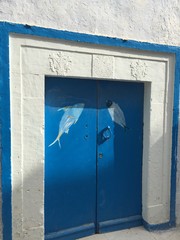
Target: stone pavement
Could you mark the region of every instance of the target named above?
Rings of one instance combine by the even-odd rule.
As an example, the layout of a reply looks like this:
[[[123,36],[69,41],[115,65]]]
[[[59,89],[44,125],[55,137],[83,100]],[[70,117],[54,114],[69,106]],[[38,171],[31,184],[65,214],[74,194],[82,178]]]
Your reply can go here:
[[[78,239],[81,240],[180,240],[180,227],[171,229],[169,230],[163,231],[149,232],[142,227],[138,227],[134,228],[125,230],[117,231],[109,233],[103,234],[98,234],[94,235],[84,238]]]

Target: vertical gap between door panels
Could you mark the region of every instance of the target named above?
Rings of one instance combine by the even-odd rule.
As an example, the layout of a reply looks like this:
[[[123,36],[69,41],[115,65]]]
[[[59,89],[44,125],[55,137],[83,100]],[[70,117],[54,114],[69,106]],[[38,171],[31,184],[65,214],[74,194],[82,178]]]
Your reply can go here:
[[[95,212],[96,210],[95,217],[96,215],[95,224],[95,233],[99,233],[98,218],[98,140],[97,142],[98,136],[98,126],[99,126],[98,122],[99,118],[98,120],[99,103],[99,97],[98,99],[99,93],[99,81],[96,80],[96,205]]]

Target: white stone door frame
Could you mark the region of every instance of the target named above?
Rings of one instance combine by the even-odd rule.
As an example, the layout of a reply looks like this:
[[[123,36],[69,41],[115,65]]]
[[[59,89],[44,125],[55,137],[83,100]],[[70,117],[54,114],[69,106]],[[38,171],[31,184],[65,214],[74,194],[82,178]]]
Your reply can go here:
[[[12,228],[13,240],[28,239],[44,239],[44,82],[45,76],[53,76],[103,80],[143,82],[145,87],[144,96],[144,118],[143,151],[143,166],[142,213],[144,221],[153,225],[167,223],[170,219],[170,194],[172,135],[173,102],[174,92],[174,76],[175,62],[173,54],[161,53],[89,44],[70,41],[57,40],[12,34],[10,37],[10,89],[11,111],[11,153],[12,175]]]

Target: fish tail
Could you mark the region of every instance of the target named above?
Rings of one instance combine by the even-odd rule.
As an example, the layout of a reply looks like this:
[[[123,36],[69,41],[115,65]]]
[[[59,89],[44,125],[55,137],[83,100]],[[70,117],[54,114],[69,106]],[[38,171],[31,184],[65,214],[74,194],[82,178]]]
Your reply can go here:
[[[65,109],[62,108],[60,108],[56,111],[61,111]]]
[[[61,148],[60,139],[62,135],[61,131],[56,138],[48,147],[52,146],[53,145],[58,141],[59,145],[60,149]]]
[[[64,112],[68,110],[70,107],[71,106],[67,106],[65,107],[60,108],[56,111],[62,111],[63,109]]]
[[[58,140],[59,148],[61,148],[60,137]]]

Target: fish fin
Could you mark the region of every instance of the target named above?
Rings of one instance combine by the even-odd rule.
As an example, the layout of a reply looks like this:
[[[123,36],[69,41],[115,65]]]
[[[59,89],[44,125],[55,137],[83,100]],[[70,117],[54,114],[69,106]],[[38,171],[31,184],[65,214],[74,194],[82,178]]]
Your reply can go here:
[[[67,119],[68,118],[72,119],[76,117],[69,115],[68,115]]]
[[[62,111],[62,109],[65,113],[70,107],[71,106],[65,106],[67,107],[60,108],[56,111]]]
[[[79,118],[75,118],[74,124],[76,124]]]
[[[70,115],[66,118],[71,119],[75,119],[73,124],[75,124],[77,121],[75,117]]]
[[[58,142],[60,146],[60,138],[62,134],[63,133],[59,133],[57,137],[48,147],[49,147],[53,145],[58,141]]]
[[[65,109],[62,108],[60,108],[56,111],[61,111]]]
[[[69,131],[69,130],[68,128],[65,132],[67,135]]]

